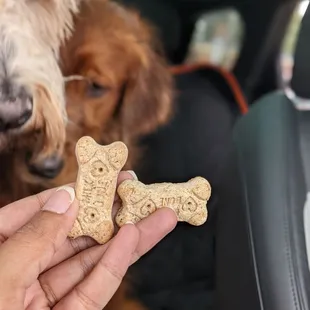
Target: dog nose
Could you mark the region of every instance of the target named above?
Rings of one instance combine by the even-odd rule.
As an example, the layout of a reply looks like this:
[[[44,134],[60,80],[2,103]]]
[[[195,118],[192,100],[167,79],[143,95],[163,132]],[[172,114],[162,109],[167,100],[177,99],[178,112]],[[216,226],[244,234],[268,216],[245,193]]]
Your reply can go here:
[[[61,171],[63,167],[63,160],[58,156],[54,155],[54,156],[49,157],[42,160],[38,163],[33,164],[29,164],[29,172],[40,177],[46,178],[49,179],[55,178]]]

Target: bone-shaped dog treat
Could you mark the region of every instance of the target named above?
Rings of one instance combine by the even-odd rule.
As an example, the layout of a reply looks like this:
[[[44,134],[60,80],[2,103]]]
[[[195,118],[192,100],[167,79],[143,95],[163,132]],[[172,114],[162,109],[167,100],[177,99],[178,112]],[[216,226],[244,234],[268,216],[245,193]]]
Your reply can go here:
[[[196,226],[202,225],[207,219],[208,213],[206,204],[211,195],[211,187],[208,181],[201,177],[196,177],[185,183],[162,183],[147,185],[135,180],[127,180],[120,184],[118,188],[118,193],[122,201],[123,205],[116,216],[116,222],[120,227],[127,222],[131,222],[135,223],[146,217],[160,208],[165,207],[169,207],[174,210],[179,221],[183,221]]]
[[[90,137],[85,136],[81,138],[77,143],[76,148],[76,155],[79,167],[76,185],[76,197],[79,202],[79,214],[68,237],[75,238],[82,236],[89,236],[96,240],[100,244],[106,243],[113,235],[114,231],[114,225],[112,219],[112,210],[115,194],[118,175],[126,162],[128,154],[128,150],[125,144],[121,142],[115,142],[106,146],[102,146],[98,144]]]

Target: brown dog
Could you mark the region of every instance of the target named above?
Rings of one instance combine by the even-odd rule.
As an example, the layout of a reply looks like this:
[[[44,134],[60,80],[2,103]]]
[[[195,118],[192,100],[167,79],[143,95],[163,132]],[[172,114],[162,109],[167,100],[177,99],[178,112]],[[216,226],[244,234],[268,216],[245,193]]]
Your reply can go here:
[[[77,76],[83,78],[67,82],[66,92],[67,96],[67,110],[69,121],[67,132],[67,140],[64,158],[64,166],[60,174],[53,181],[51,185],[63,184],[74,180],[76,176],[76,164],[74,149],[77,139],[84,135],[89,135],[99,142],[105,144],[118,140],[125,142],[129,149],[129,158],[126,168],[132,169],[137,162],[140,151],[137,147],[138,140],[141,136],[152,132],[167,121],[171,111],[172,79],[164,59],[160,54],[160,45],[156,42],[152,29],[139,17],[138,13],[130,11],[112,2],[107,2],[103,0],[94,0],[91,5],[82,4],[81,13],[76,19],[74,34],[61,51],[62,66],[64,77]]]
[[[139,17],[138,13],[130,11],[112,2],[107,2],[103,0],[94,0],[91,5],[82,4],[81,13],[76,19],[75,32],[73,36],[61,51],[62,67],[64,76],[82,76],[82,80],[69,81],[66,88],[67,100],[67,111],[70,123],[68,124],[66,149],[64,157],[64,167],[58,177],[54,179],[55,185],[71,182],[76,176],[76,164],[74,149],[77,139],[84,135],[89,135],[99,142],[105,144],[118,140],[125,142],[129,150],[129,158],[126,167],[132,169],[137,162],[140,151],[137,147],[138,139],[143,135],[150,133],[166,122],[171,113],[172,79],[165,61],[160,55],[160,45],[154,39],[155,37],[151,28]]]

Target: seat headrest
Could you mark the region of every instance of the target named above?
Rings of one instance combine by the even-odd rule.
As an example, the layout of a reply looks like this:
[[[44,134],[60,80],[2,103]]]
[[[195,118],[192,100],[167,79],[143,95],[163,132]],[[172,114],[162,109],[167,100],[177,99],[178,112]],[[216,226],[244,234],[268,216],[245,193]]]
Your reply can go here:
[[[127,6],[135,8],[139,10],[144,18],[149,21],[158,29],[158,33],[163,43],[166,54],[169,60],[173,62],[174,56],[180,45],[181,41],[181,19],[177,10],[177,9],[170,4],[165,0],[150,1],[146,0],[121,0],[119,1]]]
[[[293,74],[291,82],[291,86],[296,95],[299,97],[307,99],[310,98],[310,7],[308,7],[303,18],[298,38],[296,47]]]

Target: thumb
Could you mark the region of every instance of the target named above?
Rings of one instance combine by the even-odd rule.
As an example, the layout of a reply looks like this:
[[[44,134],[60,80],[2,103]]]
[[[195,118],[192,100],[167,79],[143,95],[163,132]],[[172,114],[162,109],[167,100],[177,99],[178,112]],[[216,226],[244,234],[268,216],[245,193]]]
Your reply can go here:
[[[65,186],[58,189],[49,199],[40,211],[31,220],[8,239],[0,248],[0,291],[4,290],[17,289],[27,289],[37,278],[40,273],[44,271],[55,253],[65,241],[68,233],[72,227],[78,212],[78,205],[75,199],[74,188]],[[3,282],[6,287],[1,287]]]

